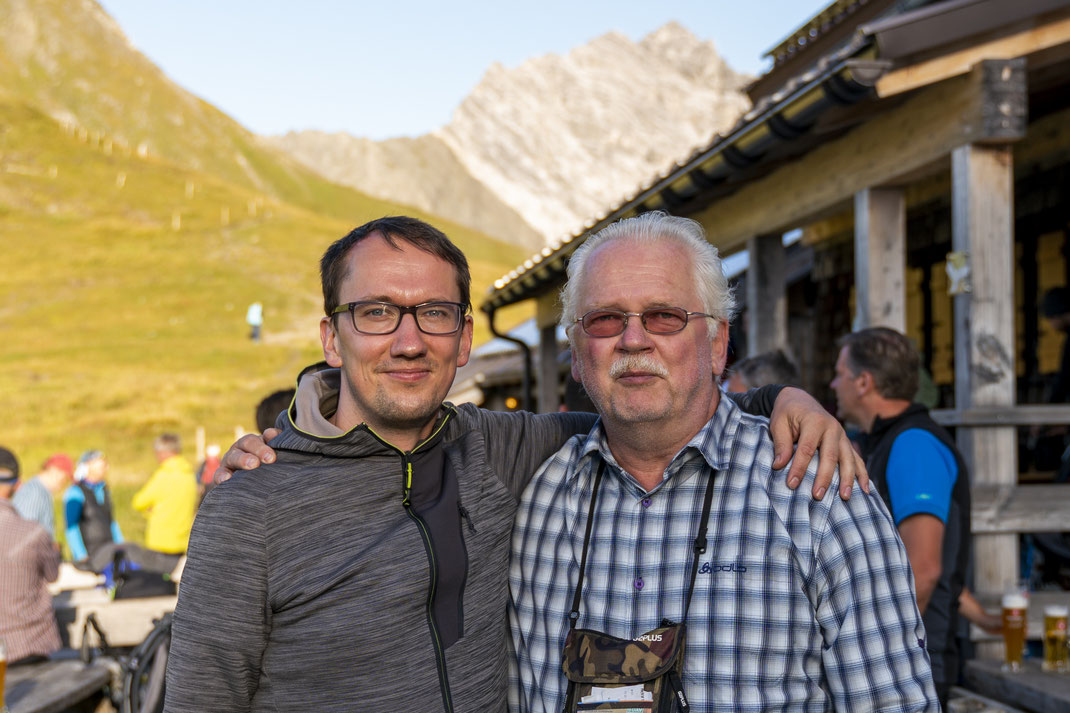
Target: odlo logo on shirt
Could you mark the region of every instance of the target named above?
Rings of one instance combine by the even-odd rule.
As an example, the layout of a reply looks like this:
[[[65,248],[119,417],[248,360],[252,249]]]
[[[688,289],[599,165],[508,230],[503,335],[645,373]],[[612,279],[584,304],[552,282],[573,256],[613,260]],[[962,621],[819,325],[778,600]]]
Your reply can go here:
[[[702,564],[699,571],[700,574],[706,574],[720,572],[728,572],[743,573],[747,571],[746,566],[738,563],[724,563],[720,564],[707,562]]]

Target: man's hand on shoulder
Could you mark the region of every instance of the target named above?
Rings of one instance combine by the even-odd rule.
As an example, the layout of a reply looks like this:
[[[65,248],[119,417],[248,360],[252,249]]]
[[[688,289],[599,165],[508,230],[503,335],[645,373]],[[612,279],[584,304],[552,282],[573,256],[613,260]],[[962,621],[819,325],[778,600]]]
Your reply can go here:
[[[277,429],[269,428],[264,431],[262,435],[254,434],[247,434],[243,436],[231,446],[225,454],[214,476],[215,483],[221,483],[231,478],[235,472],[252,470],[258,467],[261,463],[268,464],[275,462],[276,454],[267,444],[281,432]]]
[[[840,423],[806,392],[794,387],[785,387],[777,397],[770,420],[770,431],[774,445],[774,469],[783,468],[791,461],[786,484],[795,489],[802,481],[807,467],[816,451],[819,455],[818,470],[813,489],[813,496],[818,499],[822,498],[830,485],[837,466],[840,472],[840,497],[848,500],[856,478],[865,492],[869,493],[869,478],[863,461],[852,445]]]

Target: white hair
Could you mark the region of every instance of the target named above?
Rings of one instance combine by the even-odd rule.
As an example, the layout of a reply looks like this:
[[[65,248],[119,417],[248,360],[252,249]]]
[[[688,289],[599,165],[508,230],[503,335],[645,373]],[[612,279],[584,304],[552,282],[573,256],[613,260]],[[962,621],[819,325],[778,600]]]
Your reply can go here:
[[[733,291],[724,273],[717,248],[707,241],[703,227],[694,220],[669,215],[661,211],[653,211],[613,223],[590,237],[572,253],[567,268],[567,281],[560,294],[562,309],[560,324],[571,334],[571,329],[580,316],[577,312],[587,262],[591,254],[600,246],[613,241],[625,240],[654,249],[668,240],[691,252],[691,266],[696,290],[706,313],[719,320],[730,321],[735,315],[736,303]]]

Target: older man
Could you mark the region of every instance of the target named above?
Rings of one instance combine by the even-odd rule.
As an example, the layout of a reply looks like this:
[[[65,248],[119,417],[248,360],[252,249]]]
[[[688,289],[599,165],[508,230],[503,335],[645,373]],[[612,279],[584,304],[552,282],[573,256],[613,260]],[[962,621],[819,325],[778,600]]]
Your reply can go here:
[[[971,542],[969,477],[965,463],[949,433],[933,421],[926,407],[912,401],[918,389],[920,358],[908,337],[890,328],[872,327],[843,336],[831,387],[836,395],[839,415],[859,425],[866,436],[862,449],[871,473],[894,518],[913,569],[918,606],[923,614],[934,680],[942,703],[946,706],[951,686],[957,681],[959,666],[957,635],[960,598],[963,592]],[[965,601],[971,610],[983,613],[970,594]]]
[[[513,533],[510,578],[512,639],[516,657],[510,696],[511,710],[551,713],[614,699],[614,689],[596,682],[621,680],[621,664],[656,654],[677,623],[687,624],[681,674],[675,681],[626,687],[626,700],[647,700],[668,685],[696,711],[835,710],[938,711],[906,554],[880,498],[859,493],[850,499],[811,500],[790,490],[775,473],[772,444],[763,419],[742,414],[731,400],[719,397],[716,384],[724,367],[733,302],[716,253],[694,221],[651,213],[612,225],[585,242],[571,257],[562,318],[573,345],[573,373],[596,403],[601,419],[588,434],[574,437],[540,469],[524,492]],[[563,657],[575,689],[562,672]]]
[[[278,418],[277,456],[254,438],[244,444],[268,463],[259,473],[228,479],[206,497],[194,525],[176,613],[167,684],[166,711],[228,710],[499,711],[505,707],[507,671],[504,644],[508,542],[519,493],[538,465],[573,434],[591,428],[592,415],[501,413],[443,403],[457,368],[467,362],[472,340],[468,264],[462,252],[434,227],[412,218],[385,218],[361,226],[328,248],[320,263],[325,313],[319,328],[328,369],[303,376],[292,406]],[[232,467],[250,456],[232,448],[224,463]],[[826,454],[837,454],[837,429]]]

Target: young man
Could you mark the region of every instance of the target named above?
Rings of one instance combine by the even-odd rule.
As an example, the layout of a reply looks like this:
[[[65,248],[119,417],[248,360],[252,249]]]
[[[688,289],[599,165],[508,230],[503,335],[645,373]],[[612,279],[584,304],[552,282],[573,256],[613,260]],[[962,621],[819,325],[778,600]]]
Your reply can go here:
[[[505,707],[507,667],[504,645],[508,540],[519,494],[537,466],[572,435],[591,428],[593,415],[504,413],[442,403],[458,368],[467,362],[472,340],[468,267],[465,257],[439,230],[412,218],[386,218],[363,225],[330,247],[320,261],[325,313],[319,328],[328,369],[301,378],[293,407],[279,416],[280,434],[271,441],[278,457],[255,438],[241,442],[270,465],[220,484],[204,501],[193,530],[176,612],[165,711],[229,710],[500,711]],[[839,428],[827,433],[826,455],[842,454]],[[223,464],[232,468],[252,457],[232,448]],[[815,414],[806,404],[787,417],[796,423]]]

